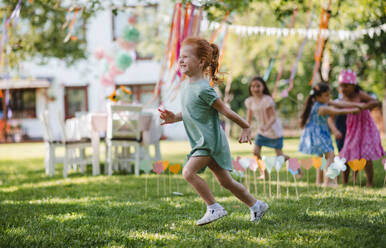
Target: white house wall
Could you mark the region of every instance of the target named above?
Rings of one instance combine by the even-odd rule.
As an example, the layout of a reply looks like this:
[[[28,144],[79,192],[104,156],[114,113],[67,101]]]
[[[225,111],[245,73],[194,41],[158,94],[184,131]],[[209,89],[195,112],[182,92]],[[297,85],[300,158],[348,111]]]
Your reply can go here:
[[[37,94],[37,115],[46,108],[50,113],[50,121],[53,126],[59,127],[58,123],[58,111],[64,116],[64,86],[88,85],[88,107],[90,112],[101,112],[105,111],[106,96],[113,91],[113,86],[107,87],[100,84],[100,77],[103,71],[103,64],[94,57],[94,51],[98,48],[103,48],[107,51],[113,49],[112,34],[112,15],[111,11],[107,10],[101,12],[89,20],[86,30],[88,60],[77,63],[69,67],[64,62],[57,59],[50,59],[46,65],[39,65],[36,61],[24,62],[22,66],[25,77],[37,77],[52,78],[52,84],[47,94],[55,96],[55,101],[46,103],[46,99],[41,92]],[[118,83],[128,82],[136,84],[144,84],[157,82],[159,78],[160,68],[160,63],[156,61],[140,61],[136,62],[122,75],[116,78]],[[43,133],[38,119],[27,119],[22,121],[22,126],[29,136],[35,138],[42,137]],[[185,139],[186,135],[181,122],[177,124],[164,127],[164,134],[167,138],[174,139]],[[167,103],[171,110],[180,111],[180,101],[178,96],[173,102]],[[58,127],[53,133],[56,137],[60,138],[60,132]]]

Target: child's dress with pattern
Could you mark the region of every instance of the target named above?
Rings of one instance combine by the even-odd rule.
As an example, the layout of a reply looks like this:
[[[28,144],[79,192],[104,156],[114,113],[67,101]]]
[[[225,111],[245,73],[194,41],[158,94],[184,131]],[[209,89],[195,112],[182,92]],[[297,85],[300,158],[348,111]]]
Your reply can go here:
[[[300,142],[299,151],[306,154],[310,154],[321,155],[334,150],[331,138],[327,120],[328,116],[323,116],[318,114],[318,111],[321,106],[327,106],[327,104],[323,104],[316,101],[313,105],[311,111],[309,119],[302,134]]]
[[[381,142],[380,135],[374,122],[370,114],[369,110],[365,109],[357,114],[348,114],[346,122],[347,130],[343,148],[340,153],[340,157],[346,158],[346,162],[347,161],[364,158],[367,160],[376,160],[380,159],[384,155],[384,151]]]

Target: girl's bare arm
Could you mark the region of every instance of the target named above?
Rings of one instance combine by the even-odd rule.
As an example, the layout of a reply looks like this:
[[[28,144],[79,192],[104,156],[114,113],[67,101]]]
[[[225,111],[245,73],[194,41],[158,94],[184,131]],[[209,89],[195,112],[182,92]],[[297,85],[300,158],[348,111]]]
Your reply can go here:
[[[276,119],[275,108],[272,106],[266,109],[268,117],[269,115],[268,122],[267,121],[266,125],[264,125],[263,129],[266,130],[268,129],[275,123]]]
[[[222,100],[218,99],[213,103],[212,107],[216,109],[217,111],[221,113],[229,119],[236,123],[238,125],[242,128],[249,128],[250,126],[247,121],[242,118],[236,113],[227,106],[226,106]]]
[[[360,112],[360,108],[341,108],[343,109],[328,106],[324,106],[319,108],[318,113],[320,115],[339,115],[343,114],[356,113]]]
[[[337,139],[341,139],[342,138],[342,134],[341,133],[337,128],[334,122],[334,116],[329,116],[328,119],[328,125],[334,135]]]
[[[378,105],[378,101],[366,93],[362,91],[361,90],[359,94],[360,96],[361,102],[365,103],[363,108],[366,109],[371,109],[377,106]]]
[[[249,125],[251,125],[253,117],[253,114],[251,109],[247,109],[247,121]]]
[[[224,102],[219,99],[216,99],[212,106],[214,108],[228,118],[234,122],[242,128],[242,132],[240,136],[239,141],[240,143],[244,143],[249,142],[251,145],[251,130],[250,126],[247,121],[242,118],[236,113],[227,106],[224,103]]]
[[[364,105],[362,103],[346,101],[338,100],[340,101],[330,101],[329,100],[328,105],[331,106],[338,108],[363,108]]]
[[[166,110],[158,109],[160,113],[160,118],[164,121],[160,124],[162,125],[169,124],[177,122],[182,121],[182,112],[175,114],[173,112]]]

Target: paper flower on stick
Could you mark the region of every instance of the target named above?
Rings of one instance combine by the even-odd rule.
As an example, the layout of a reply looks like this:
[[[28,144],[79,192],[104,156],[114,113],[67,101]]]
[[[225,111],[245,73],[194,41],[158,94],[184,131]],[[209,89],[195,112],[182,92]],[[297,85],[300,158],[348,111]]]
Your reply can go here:
[[[257,158],[251,158],[250,160],[250,164],[249,168],[253,171],[256,171],[258,167],[257,160]]]
[[[320,169],[324,171],[326,170],[327,165],[327,161],[325,157],[325,155],[323,155],[321,159],[321,165]]]
[[[239,162],[240,158],[241,157],[237,157],[237,159],[236,160],[232,160],[232,165],[234,170],[237,171],[245,172],[245,171],[244,167],[241,166]]]
[[[280,156],[282,155],[276,157],[275,166],[276,170],[279,172],[285,161],[285,160],[284,156]]]
[[[169,164],[169,162],[167,161],[162,161],[162,165],[164,169],[164,171],[168,168]]]
[[[349,167],[354,171],[361,171],[366,165],[366,161],[367,163],[366,159],[363,158],[359,160],[356,159],[348,162]]]
[[[269,174],[271,173],[273,167],[275,167],[276,163],[276,157],[269,157],[263,156],[262,158],[265,163],[266,168]]]
[[[170,165],[169,167],[169,171],[173,173],[174,174],[178,174],[181,168],[181,164],[176,164],[174,165]]]
[[[330,166],[327,171],[326,174],[326,176],[332,179],[336,178],[340,173],[340,171]]]
[[[322,158],[320,157],[312,157],[313,163],[314,168],[319,169],[321,166],[322,162]]]
[[[313,160],[310,158],[306,158],[301,160],[300,161],[301,166],[307,170],[311,168],[313,164]]]
[[[249,169],[250,163],[250,159],[248,158],[240,158],[242,159],[238,159],[240,160],[238,161],[241,166],[246,170],[248,167]]]
[[[337,156],[334,158],[334,162],[329,166],[332,167],[340,171],[345,171],[347,168],[345,164],[346,160],[345,158],[341,158]]]
[[[144,171],[145,171],[146,175],[147,174],[151,171],[153,167],[152,165],[152,161],[150,160],[142,160],[140,163],[140,169]]]
[[[298,175],[298,170],[300,167],[299,162],[298,164],[298,159],[294,158],[290,158],[289,161],[288,170],[294,177],[297,173]]]
[[[162,161],[158,161],[154,163],[153,171],[158,174],[161,174],[164,170],[164,168],[162,164]]]
[[[339,175],[341,171],[345,171],[347,168],[345,164],[346,160],[345,158],[341,158],[337,156],[334,159],[334,161],[329,167],[326,173],[326,176],[332,179],[333,179]]]

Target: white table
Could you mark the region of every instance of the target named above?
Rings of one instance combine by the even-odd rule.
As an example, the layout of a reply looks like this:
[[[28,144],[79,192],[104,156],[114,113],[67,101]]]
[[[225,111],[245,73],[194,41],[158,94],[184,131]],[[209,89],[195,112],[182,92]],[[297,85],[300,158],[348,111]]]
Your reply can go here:
[[[74,118],[66,120],[66,129],[69,130],[68,134],[71,138],[78,139],[86,137],[91,138],[93,155],[92,153],[92,174],[95,176],[100,174],[100,137],[102,133],[106,133],[107,127],[107,113],[90,113]],[[160,141],[161,134],[161,130],[159,118],[157,110],[143,110],[140,117],[139,124],[141,128],[143,140],[142,141],[142,146],[147,149],[143,150],[148,151],[147,147],[151,144],[155,144]],[[157,154],[156,157],[160,158],[160,154]]]

